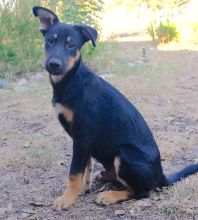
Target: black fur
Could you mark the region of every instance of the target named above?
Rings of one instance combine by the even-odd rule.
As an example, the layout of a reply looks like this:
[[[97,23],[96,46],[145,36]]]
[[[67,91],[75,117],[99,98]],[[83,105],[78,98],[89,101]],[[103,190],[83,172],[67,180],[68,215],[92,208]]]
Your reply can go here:
[[[108,170],[113,169],[115,156],[120,159],[119,177],[125,181],[135,192],[134,198],[140,198],[148,196],[148,192],[158,187],[167,186],[187,176],[198,172],[198,164],[192,165],[182,171],[176,173],[167,178],[163,174],[161,163],[160,154],[153,136],[147,124],[142,116],[136,108],[114,87],[90,70],[83,62],[80,56],[72,68],[68,72],[68,58],[75,57],[78,52],[86,41],[91,40],[94,46],[97,37],[97,33],[95,29],[85,26],[78,26],[68,25],[56,22],[45,32],[45,51],[47,56],[46,67],[49,73],[53,90],[53,97],[52,102],[54,106],[58,102],[72,111],[74,116],[72,123],[68,123],[62,114],[59,115],[59,120],[64,128],[73,139],[73,155],[70,172],[70,175],[75,175],[84,171],[89,158],[93,157],[103,164],[104,168]],[[49,60],[55,58],[60,60],[61,68],[58,70],[49,67]],[[66,48],[65,41],[69,35],[75,44],[75,48]],[[48,45],[48,40],[54,33],[58,34],[57,42],[52,45]],[[63,79],[58,82],[53,82],[52,75],[63,75]],[[37,15],[38,6],[33,13]]]
[[[194,164],[190,165],[177,172],[172,174],[167,177],[168,183],[170,185],[174,184],[175,182],[180,181],[184,178],[189,177],[187,176],[192,175],[198,172],[198,164]]]

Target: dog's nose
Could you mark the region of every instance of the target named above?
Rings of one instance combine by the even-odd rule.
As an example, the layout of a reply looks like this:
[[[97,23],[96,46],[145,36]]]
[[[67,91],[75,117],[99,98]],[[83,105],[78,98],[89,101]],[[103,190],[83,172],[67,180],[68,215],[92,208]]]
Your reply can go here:
[[[49,60],[48,64],[51,69],[56,71],[60,69],[62,65],[61,61],[60,60],[56,58],[53,58]]]

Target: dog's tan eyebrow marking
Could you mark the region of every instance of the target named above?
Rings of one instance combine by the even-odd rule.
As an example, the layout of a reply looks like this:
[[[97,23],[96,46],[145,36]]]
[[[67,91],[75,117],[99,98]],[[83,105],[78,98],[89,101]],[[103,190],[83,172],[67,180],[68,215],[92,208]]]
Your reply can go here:
[[[58,34],[56,33],[52,36],[56,39],[58,36]]]
[[[69,35],[66,40],[68,42],[72,41],[71,40],[71,37]]]

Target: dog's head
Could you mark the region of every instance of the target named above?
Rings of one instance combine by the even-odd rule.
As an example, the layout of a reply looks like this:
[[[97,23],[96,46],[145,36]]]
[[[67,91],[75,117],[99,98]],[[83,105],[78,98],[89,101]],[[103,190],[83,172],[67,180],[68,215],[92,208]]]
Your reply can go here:
[[[44,36],[45,46],[45,53],[46,57],[45,64],[45,69],[49,72],[51,79],[55,82],[60,81],[67,73],[73,69],[78,62],[80,58],[80,50],[84,43],[90,40],[94,47],[97,37],[97,32],[94,28],[84,25],[72,25],[68,24],[60,23],[57,15],[48,9],[38,6],[34,6],[33,11],[34,15],[39,18],[40,22],[40,30]]]

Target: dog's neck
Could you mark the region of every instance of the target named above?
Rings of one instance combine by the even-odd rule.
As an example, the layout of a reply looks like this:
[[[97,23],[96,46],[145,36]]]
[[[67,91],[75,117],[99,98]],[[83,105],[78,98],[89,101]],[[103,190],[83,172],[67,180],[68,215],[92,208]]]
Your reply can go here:
[[[53,94],[52,103],[54,104],[58,102],[61,103],[67,103],[67,101],[73,97],[71,96],[76,97],[79,92],[75,89],[79,89],[79,82],[81,78],[81,73],[84,65],[82,59],[80,58],[76,63],[74,67],[63,77],[63,79],[56,83],[55,83],[50,79],[53,90]],[[64,96],[64,101],[63,99]],[[67,98],[68,100],[66,100]]]

